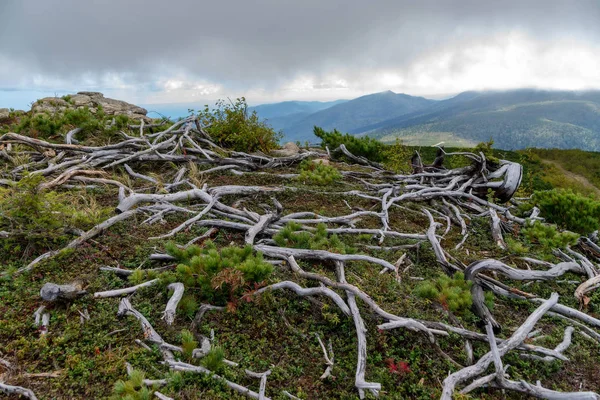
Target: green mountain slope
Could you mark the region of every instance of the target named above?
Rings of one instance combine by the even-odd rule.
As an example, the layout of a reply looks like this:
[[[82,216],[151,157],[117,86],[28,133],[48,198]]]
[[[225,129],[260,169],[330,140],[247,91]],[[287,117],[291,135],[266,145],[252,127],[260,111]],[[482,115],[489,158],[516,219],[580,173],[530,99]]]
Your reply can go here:
[[[403,115],[422,110],[432,105],[435,101],[403,94],[398,94],[389,91],[363,96],[309,115],[283,130],[287,140],[312,141],[316,139],[312,132],[314,125],[319,126],[327,130],[335,128],[342,131],[353,131],[364,126],[368,126]]]
[[[498,92],[466,93],[439,103],[421,113],[415,113],[388,120],[366,128],[362,133],[366,132],[385,141],[390,141],[397,137],[421,137],[425,140],[432,135],[450,135],[474,142],[486,141],[493,138],[498,147],[509,149],[518,149],[532,147],[578,148],[592,150],[600,150],[600,92],[594,91],[578,93],[529,90],[514,90],[516,91]]]

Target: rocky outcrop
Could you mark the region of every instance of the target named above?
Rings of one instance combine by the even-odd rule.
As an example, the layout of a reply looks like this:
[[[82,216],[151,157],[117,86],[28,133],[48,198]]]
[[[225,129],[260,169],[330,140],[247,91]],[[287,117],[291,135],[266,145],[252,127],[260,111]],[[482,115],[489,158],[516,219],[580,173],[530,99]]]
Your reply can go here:
[[[7,108],[0,108],[0,120],[7,119],[9,118],[10,114],[10,110]]]
[[[151,120],[146,116],[147,110],[141,107],[119,100],[104,97],[103,93],[95,92],[78,92],[77,94],[63,97],[64,98],[52,97],[42,98],[33,104],[31,111],[34,115],[38,114],[47,113],[52,114],[58,112],[62,112],[68,109],[76,109],[88,107],[92,113],[96,113],[100,106],[107,115],[126,115],[131,118],[136,120],[143,119],[147,122]]]
[[[292,142],[287,142],[289,143],[285,143],[281,149],[275,150],[272,153],[277,156],[284,157],[292,156],[297,154],[300,152],[300,148],[296,144]]]

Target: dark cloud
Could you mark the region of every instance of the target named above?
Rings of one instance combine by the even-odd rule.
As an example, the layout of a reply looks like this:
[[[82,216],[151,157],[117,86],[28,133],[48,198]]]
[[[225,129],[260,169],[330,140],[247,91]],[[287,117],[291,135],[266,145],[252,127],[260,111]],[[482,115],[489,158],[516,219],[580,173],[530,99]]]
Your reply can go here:
[[[373,74],[379,71],[396,71],[408,80],[416,62],[450,51],[447,73],[457,75],[477,61],[479,55],[461,51],[470,44],[492,43],[512,32],[518,32],[539,44],[537,50],[566,38],[578,43],[595,45],[600,39],[600,2],[592,0],[487,1],[483,0],[395,1],[319,0],[200,1],[196,0],[167,1],[133,0],[2,0],[0,6],[0,86],[31,86],[74,82],[78,85],[127,87],[160,90],[160,81],[174,77],[192,82],[186,86],[197,86],[196,81],[222,85],[236,90],[257,86],[267,90],[280,87],[300,75],[314,76],[316,88],[339,87],[340,83],[326,81],[332,75],[358,85],[368,86]]]

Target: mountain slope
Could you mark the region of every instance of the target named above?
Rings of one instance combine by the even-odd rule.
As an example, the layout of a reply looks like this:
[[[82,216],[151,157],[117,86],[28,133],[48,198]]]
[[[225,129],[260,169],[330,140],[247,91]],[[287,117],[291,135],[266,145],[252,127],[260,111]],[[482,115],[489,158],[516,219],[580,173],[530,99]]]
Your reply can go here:
[[[424,112],[401,116],[366,127],[366,132],[385,141],[390,141],[397,137],[413,137],[445,134],[455,136],[475,142],[486,141],[493,138],[497,147],[508,149],[518,149],[528,147],[578,148],[600,151],[600,91],[577,92],[557,91],[544,91],[524,89],[503,92],[467,92],[448,100],[442,101]]]
[[[261,119],[266,119],[271,126],[276,130],[282,130],[300,121],[304,118],[311,114],[345,102],[348,100],[337,100],[328,102],[310,101],[288,101],[277,103],[265,104],[249,108],[248,111],[251,112],[256,111]]]
[[[283,129],[287,140],[311,141],[315,139],[312,130],[315,125],[327,130],[336,129],[346,132],[359,130],[364,126],[369,126],[385,120],[425,109],[436,103],[435,101],[403,94],[398,94],[388,91],[360,97],[309,115],[288,127]]]

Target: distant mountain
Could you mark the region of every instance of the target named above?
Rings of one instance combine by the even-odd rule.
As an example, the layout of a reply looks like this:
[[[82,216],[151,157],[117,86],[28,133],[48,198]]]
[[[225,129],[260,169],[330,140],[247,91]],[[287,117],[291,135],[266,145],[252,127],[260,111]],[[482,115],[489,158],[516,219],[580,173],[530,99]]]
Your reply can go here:
[[[364,96],[333,106],[306,116],[283,128],[285,140],[300,141],[312,141],[316,139],[312,132],[315,125],[328,130],[335,128],[344,132],[361,133],[361,128],[368,126],[403,115],[426,109],[437,102],[432,100],[387,91]]]
[[[561,148],[576,148],[600,151],[600,91],[573,92],[569,91],[548,91],[528,89],[491,92],[465,92],[453,98],[439,102],[426,110],[394,118],[363,128],[360,133],[365,133],[386,141],[392,141],[396,137],[404,138],[408,142],[433,136],[438,140],[458,138],[473,143],[494,139],[495,147],[506,149],[520,149],[528,147]]]
[[[347,101],[348,100],[338,100],[329,102],[309,101],[288,101],[277,103],[258,105],[260,106],[249,107],[248,112],[256,111],[261,119],[266,119],[271,126],[276,130],[282,130],[289,126],[293,125],[309,115]]]
[[[315,125],[328,130],[336,129],[350,134],[371,136],[391,143],[399,136],[405,143],[413,145],[430,145],[444,141],[447,146],[470,146],[493,138],[496,147],[509,150],[529,147],[550,148],[577,148],[585,150],[600,151],[600,91],[550,91],[530,89],[503,91],[468,91],[446,100],[436,101],[387,91],[363,96],[349,101],[317,102],[289,101],[250,107],[248,111],[255,111],[274,128],[284,132],[284,141],[318,141],[312,132]],[[156,110],[171,117],[187,115],[187,104],[145,106],[149,111]]]

